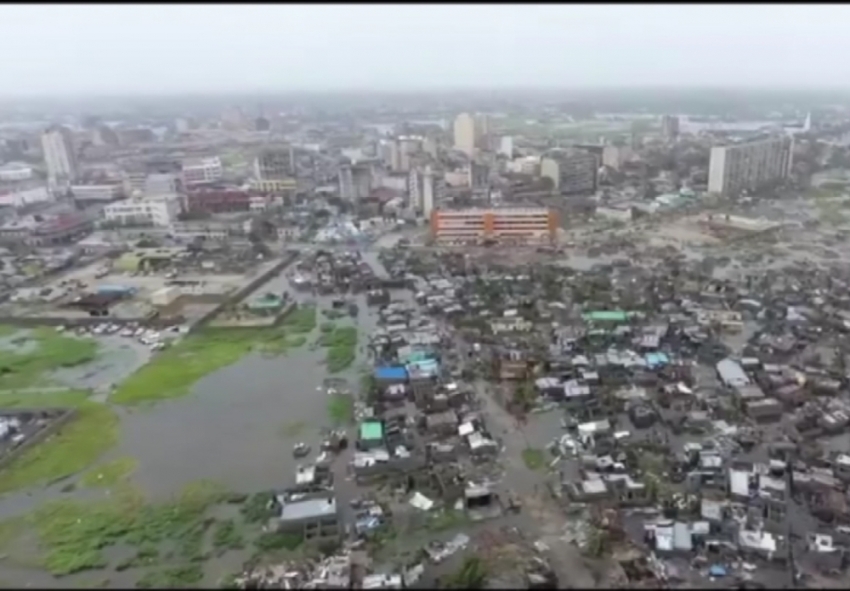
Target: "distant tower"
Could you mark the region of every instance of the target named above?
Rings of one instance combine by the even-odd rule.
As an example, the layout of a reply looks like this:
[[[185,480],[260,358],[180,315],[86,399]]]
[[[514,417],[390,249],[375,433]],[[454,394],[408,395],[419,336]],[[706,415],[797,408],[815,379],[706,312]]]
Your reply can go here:
[[[471,157],[474,152],[476,145],[476,121],[474,117],[467,113],[462,113],[455,118],[454,127],[454,148],[465,153]]]
[[[59,126],[52,126],[41,135],[42,147],[49,180],[54,185],[63,182],[74,182],[77,177],[77,164],[73,141],[71,133],[67,128]]]
[[[811,113],[809,112],[806,117],[805,120],[803,127],[803,131],[808,133],[811,129]]]

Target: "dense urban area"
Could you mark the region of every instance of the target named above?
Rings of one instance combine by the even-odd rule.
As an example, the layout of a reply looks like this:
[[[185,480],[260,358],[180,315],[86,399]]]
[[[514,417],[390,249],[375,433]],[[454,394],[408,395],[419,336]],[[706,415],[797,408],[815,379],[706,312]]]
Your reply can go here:
[[[581,587],[846,588],[850,531],[850,97],[681,94],[668,98],[656,95],[384,96],[132,100],[119,104],[0,106],[0,586],[140,588],[576,588]]]

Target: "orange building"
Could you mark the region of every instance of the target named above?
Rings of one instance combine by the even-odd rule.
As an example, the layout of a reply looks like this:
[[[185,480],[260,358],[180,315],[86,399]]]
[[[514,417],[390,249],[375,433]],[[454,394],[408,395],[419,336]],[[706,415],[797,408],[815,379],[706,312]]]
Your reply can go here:
[[[431,235],[435,242],[446,244],[457,244],[480,243],[491,240],[507,243],[550,243],[555,241],[558,225],[557,211],[546,208],[470,208],[466,209],[437,209],[432,212],[430,222]]]

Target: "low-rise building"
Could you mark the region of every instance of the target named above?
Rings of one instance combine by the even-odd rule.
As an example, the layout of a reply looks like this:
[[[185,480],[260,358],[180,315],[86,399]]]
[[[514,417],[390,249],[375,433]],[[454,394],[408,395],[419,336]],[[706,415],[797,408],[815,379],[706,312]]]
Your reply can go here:
[[[223,169],[221,161],[219,157],[215,156],[184,161],[182,168],[183,186],[188,186],[213,183],[219,181],[223,175]]]
[[[555,241],[558,224],[557,213],[553,210],[546,208],[468,208],[455,210],[437,209],[432,212],[430,226],[432,238],[439,243],[478,243],[490,240],[524,243],[551,242]]]
[[[103,211],[104,219],[108,222],[120,225],[137,225],[168,226],[175,221],[182,210],[181,199],[178,195],[171,194],[140,198],[134,198],[107,205]]]

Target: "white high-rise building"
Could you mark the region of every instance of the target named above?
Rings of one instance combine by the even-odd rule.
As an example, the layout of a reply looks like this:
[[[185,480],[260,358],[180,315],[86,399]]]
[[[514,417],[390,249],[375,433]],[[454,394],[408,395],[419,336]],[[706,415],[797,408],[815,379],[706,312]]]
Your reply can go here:
[[[59,126],[53,126],[45,131],[42,136],[42,147],[49,180],[51,184],[75,182],[78,175],[76,156],[70,131],[66,128]]]
[[[708,192],[724,195],[737,195],[744,191],[756,191],[766,186],[787,178],[792,168],[793,139],[783,136],[725,146],[717,146],[712,148],[710,156],[708,183]]]
[[[509,158],[513,158],[513,138],[510,136],[503,136],[500,140],[499,153],[508,157]]]
[[[415,168],[411,170],[408,181],[409,200],[408,205],[409,209],[419,213],[426,217],[430,217],[431,213],[443,200],[445,189],[445,181],[429,165],[422,169]]]
[[[341,200],[355,203],[370,196],[372,186],[372,173],[370,165],[358,164],[353,165],[347,165],[340,168],[339,177],[339,192]]]
[[[477,137],[476,128],[476,119],[468,113],[462,113],[456,117],[454,124],[454,148],[472,157],[475,150]]]

